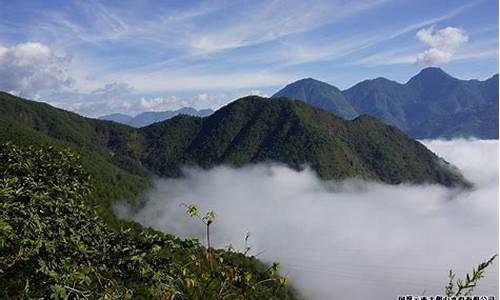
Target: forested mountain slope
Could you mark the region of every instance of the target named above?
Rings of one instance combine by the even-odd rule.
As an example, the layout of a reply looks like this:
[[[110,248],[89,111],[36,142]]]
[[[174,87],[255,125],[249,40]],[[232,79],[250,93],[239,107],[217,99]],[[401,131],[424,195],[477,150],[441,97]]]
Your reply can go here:
[[[183,115],[139,129],[106,121],[85,118],[73,113],[54,108],[46,104],[21,99],[2,92],[0,96],[1,139],[16,141],[22,144],[41,143],[68,146],[82,154],[84,164],[102,186],[103,199],[110,193],[115,197],[132,196],[147,185],[150,175],[179,176],[183,166],[195,165],[206,168],[222,164],[242,166],[248,163],[267,162],[280,162],[297,169],[309,165],[324,179],[341,179],[351,177],[359,177],[391,183],[411,182],[416,183],[427,182],[448,185],[467,185],[462,177],[444,165],[434,154],[399,130],[370,117],[361,116],[352,121],[347,121],[320,109],[313,108],[301,102],[284,99],[271,100],[255,96],[246,97],[233,102],[207,117],[203,118]]]

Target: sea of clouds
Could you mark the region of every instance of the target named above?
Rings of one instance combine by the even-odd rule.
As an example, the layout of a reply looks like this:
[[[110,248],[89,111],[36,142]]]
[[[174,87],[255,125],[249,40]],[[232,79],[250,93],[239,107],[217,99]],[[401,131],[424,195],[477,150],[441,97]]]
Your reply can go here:
[[[204,226],[198,221],[188,217],[180,203],[196,203],[202,211],[214,210],[218,216],[211,228],[211,239],[216,247],[223,248],[231,244],[243,250],[245,234],[250,231],[249,244],[253,247],[248,255],[256,255],[265,262],[280,261],[282,273],[288,276],[295,287],[308,299],[395,299],[402,294],[429,295],[442,294],[447,281],[448,270],[452,268],[461,276],[498,251],[498,141],[462,140],[449,141],[422,141],[427,147],[459,168],[467,178],[476,185],[473,191],[462,191],[435,185],[390,185],[353,179],[337,182],[320,180],[310,169],[298,172],[281,165],[265,164],[254,165],[238,169],[219,167],[210,170],[186,169],[184,178],[158,180],[155,189],[147,194],[148,201],[142,209],[133,213],[126,207],[116,207],[118,214],[163,231],[187,237],[205,238]],[[494,263],[477,289],[477,293],[498,295],[498,262]]]

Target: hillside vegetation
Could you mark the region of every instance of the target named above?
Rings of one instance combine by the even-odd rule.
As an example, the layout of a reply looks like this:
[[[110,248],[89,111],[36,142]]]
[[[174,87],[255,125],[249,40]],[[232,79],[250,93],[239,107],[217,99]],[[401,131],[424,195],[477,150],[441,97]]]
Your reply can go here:
[[[347,121],[322,110],[315,109],[299,101],[292,101],[285,99],[269,99],[251,96],[236,101],[214,113],[211,117],[203,119],[184,116],[143,128],[139,131],[144,138],[145,150],[142,160],[144,166],[156,173],[165,176],[180,175],[182,165],[195,165],[207,168],[220,164],[240,166],[250,163],[273,161],[281,162],[298,169],[308,164],[324,179],[342,179],[350,177],[358,177],[396,184],[404,182],[423,183],[439,183],[447,186],[466,185],[462,177],[445,166],[444,162],[418,142],[411,139],[398,129],[386,125],[372,117],[362,116],[352,121]]]
[[[143,229],[138,225],[123,223],[114,231],[100,217],[87,199],[93,196],[93,186],[91,178],[81,165],[78,156],[70,151],[38,146],[21,147],[8,143],[0,146],[0,299],[227,299],[295,299],[286,284],[286,279],[276,275],[277,265],[265,266],[254,258],[238,253],[219,250],[211,252],[211,260],[207,261],[206,250],[197,240],[184,240],[149,229]]]

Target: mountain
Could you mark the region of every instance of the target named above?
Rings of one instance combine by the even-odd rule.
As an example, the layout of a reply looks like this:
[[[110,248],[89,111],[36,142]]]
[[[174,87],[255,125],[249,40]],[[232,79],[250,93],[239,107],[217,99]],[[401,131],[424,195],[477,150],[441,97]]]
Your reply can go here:
[[[324,109],[345,118],[350,119],[357,115],[356,111],[338,88],[323,82],[311,78],[307,78],[295,82],[288,85],[272,96],[275,97],[287,97],[293,99],[301,100],[309,104],[309,105]]]
[[[408,131],[413,136],[427,138],[461,136],[473,136],[479,138],[498,138],[498,108],[495,112],[495,117],[491,118],[487,108],[498,104],[498,76],[494,76],[486,81],[470,80],[461,80],[454,78],[438,68],[427,68],[409,80],[406,85],[410,89],[416,94],[414,100],[406,106]],[[496,93],[492,94],[492,86]],[[455,122],[448,122],[455,118]],[[456,125],[461,126],[458,130]],[[494,133],[493,136],[487,133]],[[449,127],[444,125],[454,125]]]
[[[402,84],[382,78],[378,78],[371,80],[366,80],[357,84],[342,93],[348,98],[359,114],[367,114],[383,120],[388,124],[393,125],[407,132],[406,115],[405,106],[409,99],[413,98],[411,91],[404,88]]]
[[[134,117],[133,117],[129,115],[118,113],[112,113],[114,114],[110,114],[98,117],[98,119],[112,121],[119,123],[126,124],[131,121]]]
[[[184,107],[177,110],[172,111],[154,112],[144,112],[139,114],[134,117],[128,115],[116,113],[99,117],[98,119],[112,121],[128,125],[134,127],[143,127],[149,125],[153,123],[160,122],[171,118],[176,116],[180,114],[203,117],[212,114],[213,110],[209,109],[205,109],[197,110],[193,108],[189,107]]]
[[[272,100],[255,96],[241,98],[220,109],[208,117],[197,117],[182,115],[141,128],[134,128],[108,121],[90,119],[40,103],[21,99],[6,93],[0,93],[0,141],[12,141],[22,144],[45,144],[69,147],[82,155],[84,165],[96,179],[104,198],[123,198],[126,190],[133,195],[138,190],[145,187],[153,174],[164,176],[180,176],[182,166],[196,165],[205,168],[223,164],[239,167],[251,163],[275,161],[299,170],[308,164],[324,179],[342,179],[350,177],[360,177],[395,184],[406,182],[420,183],[425,182],[442,184],[447,186],[468,185],[466,181],[421,144],[394,127],[386,125],[373,117],[361,116],[349,122],[323,110],[311,107],[302,102],[279,98]]]
[[[418,142],[413,140],[396,128],[385,124],[370,116],[361,116],[351,121],[347,121],[320,109],[313,108],[300,101],[290,101],[284,98],[271,99],[250,96],[235,101],[206,118],[197,118],[181,116],[143,128],[139,130],[145,141],[142,163],[147,168],[157,174],[165,176],[177,176],[184,165],[195,165],[207,168],[221,164],[241,166],[251,163],[274,161],[284,163],[298,170],[308,163],[324,179],[342,179],[350,177],[360,177],[395,184],[403,182],[434,182],[449,186],[464,182],[462,178],[442,165],[440,159]]]
[[[439,68],[431,67],[423,70],[403,84],[383,78],[379,78],[363,81],[346,90],[339,92],[355,112],[354,116],[365,114],[373,116],[408,133],[412,137],[420,139],[431,138],[471,137],[491,139],[498,138],[498,113],[494,113],[490,110],[498,106],[498,74],[485,81],[471,80],[461,80],[451,76]],[[302,100],[307,98],[307,103],[322,108],[314,98],[318,95],[332,95],[330,101],[336,101],[340,98],[338,89],[325,83],[312,85],[304,83],[303,79],[286,86],[272,97],[285,97]],[[354,114],[326,108],[330,111],[348,119],[352,119]],[[328,101],[318,96],[322,103]],[[297,94],[301,89],[305,94]],[[288,89],[292,85],[294,89]],[[304,79],[308,81],[313,79]]]

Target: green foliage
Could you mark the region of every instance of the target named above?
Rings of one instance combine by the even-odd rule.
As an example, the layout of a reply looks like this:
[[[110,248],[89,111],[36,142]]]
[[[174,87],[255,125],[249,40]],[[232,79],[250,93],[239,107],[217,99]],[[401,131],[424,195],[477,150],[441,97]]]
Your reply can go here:
[[[445,289],[445,295],[449,297],[456,296],[467,296],[471,295],[474,289],[478,284],[480,280],[484,277],[484,272],[487,267],[491,265],[498,255],[494,254],[489,260],[483,262],[478,265],[477,269],[473,269],[472,273],[467,273],[464,279],[456,279],[456,275],[451,269],[449,272],[449,282]]]
[[[28,298],[73,299],[295,299],[286,284],[286,280],[276,274],[277,266],[266,267],[254,258],[218,250],[213,251],[210,265],[206,260],[204,248],[195,240],[184,240],[133,224],[121,223],[118,230],[110,229],[85,198],[92,197],[92,181],[73,152],[52,147],[20,147],[9,143],[0,145],[0,299]]]
[[[207,255],[210,259],[211,244],[210,243],[210,225],[214,223],[215,221],[215,212],[213,211],[209,211],[202,217],[199,213],[199,209],[195,204],[191,204],[189,205],[183,204],[186,208],[186,212],[190,217],[199,219],[206,227],[207,243]]]

